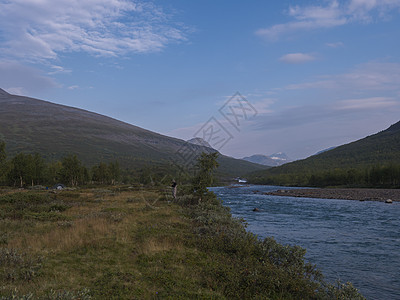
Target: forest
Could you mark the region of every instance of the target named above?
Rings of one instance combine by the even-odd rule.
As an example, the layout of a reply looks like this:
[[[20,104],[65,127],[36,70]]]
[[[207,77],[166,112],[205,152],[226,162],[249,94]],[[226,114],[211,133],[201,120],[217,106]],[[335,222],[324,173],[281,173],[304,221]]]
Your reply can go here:
[[[58,161],[46,162],[39,153],[32,154],[21,152],[12,157],[8,158],[6,151],[6,144],[0,141],[0,185],[5,185],[15,187],[51,186],[58,183],[62,183],[73,188],[79,185],[95,184],[106,185],[113,185],[121,180],[122,171],[118,161],[108,163],[100,162],[89,169],[84,165],[75,154],[69,154]]]
[[[60,183],[68,187],[110,185],[122,184],[151,186],[158,185],[170,185],[171,181],[175,180],[182,184],[190,183],[195,173],[195,164],[189,168],[182,168],[175,164],[162,164],[155,162],[140,168],[132,168],[120,164],[118,160],[104,162],[100,160],[94,165],[88,166],[81,160],[77,154],[71,153],[66,155],[55,161],[49,161],[45,159],[38,153],[29,153],[21,152],[17,153],[13,156],[9,156],[6,150],[6,143],[0,140],[0,186],[7,186],[19,188],[28,188],[43,189],[48,188]]]
[[[308,170],[304,172],[299,171],[287,173],[277,174],[267,171],[263,173],[259,172],[253,174],[249,180],[251,183],[260,184],[291,186],[326,187],[343,187],[388,188],[400,188],[400,164],[390,163],[388,164],[378,164],[370,166],[362,166],[355,168],[336,168],[332,170],[320,171],[314,171]]]
[[[108,163],[100,162],[90,167],[85,166],[76,154],[69,154],[56,161],[47,162],[41,155],[21,152],[11,157],[7,155],[5,142],[0,141],[0,185],[16,187],[52,186],[58,183],[71,187],[94,185],[113,185],[117,183],[153,185],[163,183],[169,184],[173,178],[182,183],[188,183],[192,175],[192,171],[183,172],[176,166],[151,165],[138,169],[122,168],[117,160]],[[328,187],[349,187],[400,188],[400,163],[385,163],[372,165],[358,166],[353,168],[343,167],[321,171],[310,168],[298,169],[285,172],[274,172],[283,168],[272,168],[268,170],[255,172],[248,176],[248,183],[287,186]],[[216,184],[220,183],[217,177]]]

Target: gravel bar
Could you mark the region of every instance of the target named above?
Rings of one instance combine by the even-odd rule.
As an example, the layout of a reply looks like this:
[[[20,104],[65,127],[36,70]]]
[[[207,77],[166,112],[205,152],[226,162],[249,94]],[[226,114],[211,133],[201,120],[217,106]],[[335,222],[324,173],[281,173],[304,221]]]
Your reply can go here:
[[[352,200],[365,201],[379,201],[384,202],[389,200],[396,201],[400,201],[400,189],[374,189],[352,188],[341,189],[337,188],[327,188],[323,189],[300,189],[280,190],[272,192],[262,193],[268,195],[283,196],[296,197],[311,198],[334,199]]]

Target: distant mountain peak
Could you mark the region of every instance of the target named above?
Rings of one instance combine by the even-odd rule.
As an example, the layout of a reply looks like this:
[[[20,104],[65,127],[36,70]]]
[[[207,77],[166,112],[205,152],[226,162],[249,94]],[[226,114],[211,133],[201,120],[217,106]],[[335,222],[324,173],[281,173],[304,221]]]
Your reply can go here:
[[[253,155],[249,157],[244,157],[243,160],[268,166],[279,166],[286,163],[290,162],[291,160],[286,154],[282,152],[277,152],[279,153],[275,153],[268,156],[267,155],[259,154]]]

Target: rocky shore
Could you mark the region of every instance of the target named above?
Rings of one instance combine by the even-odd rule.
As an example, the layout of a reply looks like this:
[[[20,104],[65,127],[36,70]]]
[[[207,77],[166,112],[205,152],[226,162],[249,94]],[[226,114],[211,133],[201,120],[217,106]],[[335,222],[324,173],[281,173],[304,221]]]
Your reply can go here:
[[[272,192],[263,193],[269,195],[281,196],[298,197],[313,198],[334,199],[352,200],[367,201],[378,201],[385,202],[389,200],[396,201],[400,201],[400,189],[371,189],[349,188],[344,189],[334,188],[328,188],[324,189],[302,189],[280,190]]]

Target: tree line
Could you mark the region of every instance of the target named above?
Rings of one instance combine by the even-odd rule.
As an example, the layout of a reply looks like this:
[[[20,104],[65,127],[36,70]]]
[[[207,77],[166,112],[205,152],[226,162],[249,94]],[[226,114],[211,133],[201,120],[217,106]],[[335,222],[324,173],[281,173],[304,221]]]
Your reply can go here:
[[[47,162],[37,153],[33,154],[19,153],[8,159],[6,149],[6,144],[0,140],[0,184],[17,187],[41,185],[53,185],[59,183],[74,187],[80,185],[85,185],[90,183],[97,184],[115,184],[120,180],[121,170],[118,161],[107,163],[101,162],[89,169],[78,159],[77,155],[71,154],[64,156],[61,160],[53,162]]]
[[[268,174],[262,175],[258,174],[250,178],[250,182],[259,184],[280,185],[305,186],[316,187],[338,186],[351,187],[365,187],[388,188],[400,188],[400,164],[391,163],[393,164],[366,166],[355,168],[337,168],[332,170],[309,172],[304,173],[300,172],[294,172],[283,174],[275,174],[277,175]]]

